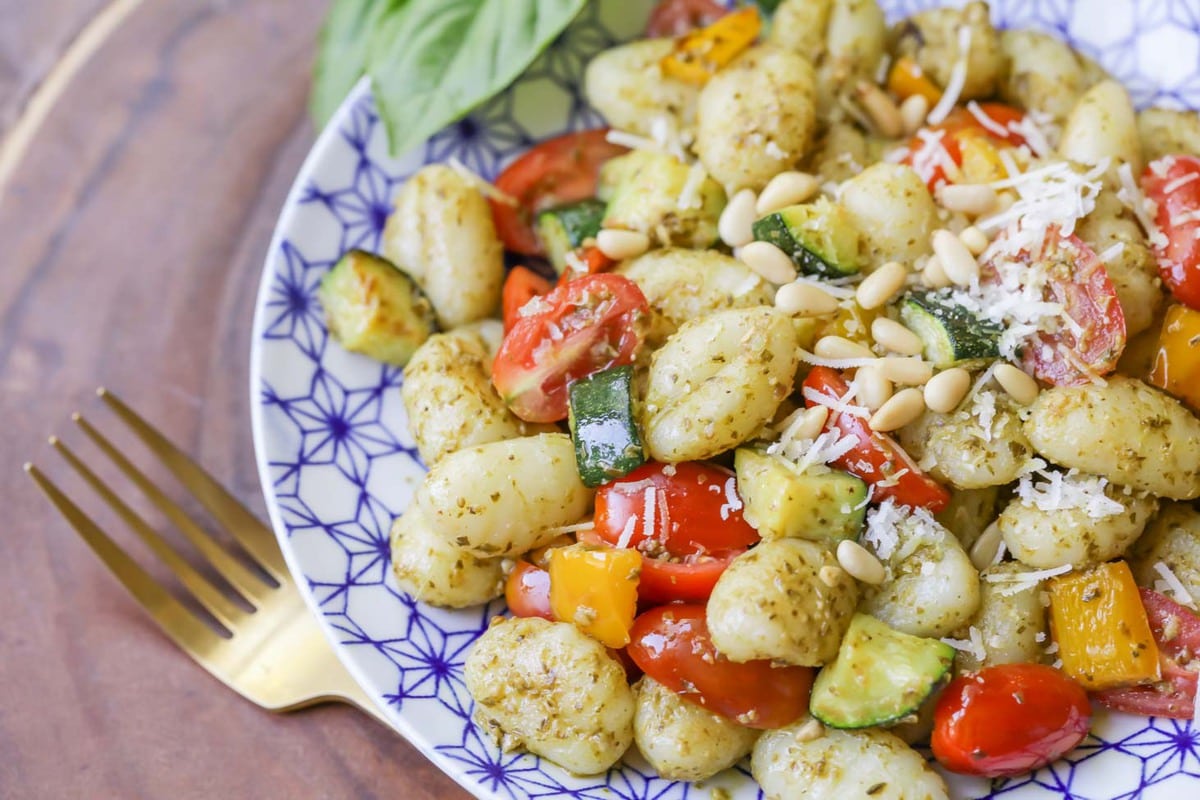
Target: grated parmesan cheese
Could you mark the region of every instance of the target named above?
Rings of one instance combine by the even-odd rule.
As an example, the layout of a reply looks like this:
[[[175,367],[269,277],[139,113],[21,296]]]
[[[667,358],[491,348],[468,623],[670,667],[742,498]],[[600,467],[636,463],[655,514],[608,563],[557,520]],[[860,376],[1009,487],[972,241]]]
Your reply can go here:
[[[1041,582],[1055,576],[1067,573],[1073,569],[1073,565],[1066,564],[1047,569],[1022,573],[997,573],[987,574],[983,576],[985,580],[991,583],[999,584],[997,591],[1004,596],[1010,596],[1023,591],[1036,588]]]
[[[486,197],[510,206],[519,206],[519,200],[499,189],[461,162],[457,156],[452,156],[446,161],[447,165],[477,189]]]
[[[926,120],[931,124],[936,125],[942,123],[957,104],[966,81],[971,42],[971,30],[969,26],[964,25],[959,27],[957,32],[958,44],[958,52],[956,60],[952,67],[947,84],[939,101],[929,113]]]
[[[615,546],[622,549],[628,548],[631,542],[632,538],[638,519],[637,514],[631,514],[626,520],[621,533]]]
[[[1118,199],[1134,213],[1152,246],[1157,247],[1165,247],[1167,243],[1167,238],[1154,221],[1154,215],[1157,211],[1156,205],[1145,197],[1137,183],[1133,178],[1131,166],[1127,163],[1123,163],[1118,168],[1117,173],[1121,186],[1117,194]]]
[[[643,522],[643,536],[648,539],[653,537],[654,531],[654,527],[656,520],[657,488],[652,486],[644,489],[644,510],[645,516]]]
[[[1164,594],[1170,594],[1179,604],[1195,610],[1197,609],[1196,601],[1178,577],[1164,561],[1158,561],[1153,566],[1154,570],[1161,576],[1162,580],[1155,582],[1154,589]]]
[[[719,510],[720,515],[723,520],[727,520],[730,514],[743,509],[743,504],[736,490],[736,477],[730,476],[726,481],[724,485],[725,503],[723,503]]]
[[[797,348],[797,352],[801,361],[817,366],[821,366],[839,369],[849,369],[874,365],[880,360],[874,357],[829,358],[819,356],[802,348]]]
[[[841,398],[836,398],[809,387],[802,388],[802,394],[806,400],[828,408],[839,413],[845,413],[865,419],[870,419],[871,413],[867,408],[848,402],[853,393],[849,393]]]
[[[1046,511],[1081,509],[1092,519],[1103,519],[1123,513],[1126,506],[1104,494],[1109,483],[1107,479],[1099,476],[1083,476],[1073,469],[1066,472],[1050,471],[1038,468],[1021,476],[1015,492],[1024,506]]]
[[[968,653],[981,663],[987,659],[987,653],[980,632],[976,626],[970,626],[968,630],[969,639],[942,638],[940,641],[962,652]]]
[[[677,203],[678,207],[683,210],[692,209],[698,209],[702,207],[702,199],[700,193],[700,189],[708,174],[701,163],[695,162],[690,168],[685,182],[681,190]]]

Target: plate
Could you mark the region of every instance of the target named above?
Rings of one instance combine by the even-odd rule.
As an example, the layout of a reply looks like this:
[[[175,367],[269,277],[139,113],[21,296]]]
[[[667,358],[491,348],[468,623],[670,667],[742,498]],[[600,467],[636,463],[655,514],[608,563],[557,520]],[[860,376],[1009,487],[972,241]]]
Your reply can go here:
[[[400,159],[390,157],[366,82],[358,86],[319,137],[285,202],[264,267],[253,329],[251,381],[254,440],[267,506],[290,567],[347,668],[387,713],[395,728],[449,775],[479,798],[707,799],[718,786],[737,798],[761,797],[745,770],[734,769],[697,787],[662,780],[636,760],[601,777],[576,778],[534,756],[500,753],[469,721],[471,702],[461,675],[469,646],[503,605],[453,612],[423,606],[400,592],[390,578],[388,532],[424,473],[406,426],[398,389],[402,371],[346,352],[329,339],[316,295],[320,277],[349,248],[377,249],[391,198],[404,179],[424,164],[455,158],[488,178],[542,137],[603,124],[582,100],[578,81],[590,56],[640,32],[650,2],[631,15],[629,0],[593,0],[571,27],[510,90]],[[992,13],[999,24],[1051,30],[1103,64],[1130,89],[1137,103],[1200,107],[1200,8],[1194,0],[995,0]],[[1027,777],[1002,782],[954,781],[956,797],[1176,800],[1200,795],[1200,728],[1190,722],[1111,716],[1101,719],[1093,736],[1067,759]],[[882,2],[892,20],[941,3],[924,0]]]

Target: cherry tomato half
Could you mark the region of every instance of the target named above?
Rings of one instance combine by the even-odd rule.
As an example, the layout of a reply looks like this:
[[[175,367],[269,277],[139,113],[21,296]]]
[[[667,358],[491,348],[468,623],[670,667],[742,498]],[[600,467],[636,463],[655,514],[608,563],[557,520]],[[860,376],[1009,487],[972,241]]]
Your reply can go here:
[[[1079,685],[1056,669],[1041,664],[1015,663],[987,667],[979,672],[954,678],[940,697],[935,708],[931,746],[936,760],[952,772],[989,777],[1000,777],[1021,775],[1050,763],[1076,747],[1087,736],[1091,715],[1087,694]]]
[[[703,604],[673,604],[646,611],[635,620],[627,650],[634,661],[646,674],[687,700],[748,727],[766,729],[781,727],[795,721],[807,712],[814,670],[806,667],[790,666],[776,667],[768,659],[738,663],[730,661],[716,650],[710,640]]]
[[[513,412],[522,419],[533,422],[555,422],[567,417],[568,404],[567,387],[570,382],[607,368],[631,363],[642,338],[642,320],[648,309],[648,302],[637,285],[628,279],[615,274],[596,274],[582,277],[555,288],[544,297],[542,310],[516,319],[504,338],[493,363],[493,383]]]
[[[550,577],[548,571],[525,560],[518,560],[505,585],[505,598],[509,609],[516,617],[539,617],[556,622],[550,603]]]
[[[950,112],[942,123],[928,128],[910,140],[903,163],[913,166],[926,181],[930,192],[934,192],[939,184],[950,182],[940,154],[930,154],[930,148],[936,149],[939,145],[925,143],[932,133],[936,137],[946,155],[958,168],[964,164],[964,148],[972,137],[980,137],[996,146],[1018,147],[1026,143],[1025,139],[1011,127],[1025,118],[1023,112],[1003,103],[978,103],[978,113],[973,113],[970,109],[959,107]]]
[[[518,202],[515,206],[496,199],[489,199],[498,235],[508,250],[525,255],[542,255],[544,251],[533,228],[534,219],[537,213],[547,208],[592,197],[596,191],[599,168],[608,159],[626,152],[627,148],[610,143],[606,140],[607,128],[570,133],[542,142],[519,157],[496,178],[494,185],[502,192]]]
[[[502,317],[505,331],[508,331],[519,317],[519,310],[533,297],[545,295],[551,290],[552,286],[550,282],[529,268],[522,266],[516,266],[507,274],[502,291]]]
[[[867,419],[850,414],[831,411],[824,430],[837,428],[842,436],[854,436],[859,441],[854,448],[832,463],[838,468],[849,472],[874,485],[873,500],[878,501],[893,499],[897,504],[927,508],[933,512],[941,511],[949,503],[950,495],[946,489],[923,473],[901,446],[888,435],[870,430]],[[849,391],[849,386],[835,369],[817,366],[810,371],[803,384],[804,389],[838,400]],[[806,405],[811,407],[817,404],[813,399],[806,397]]]
[[[714,0],[662,0],[652,11],[647,24],[646,36],[650,38],[677,37],[687,33],[694,29],[707,26],[728,13],[729,9]]]
[[[1178,300],[1191,308],[1200,310],[1200,159],[1189,156],[1167,156],[1150,163],[1142,177],[1142,187],[1147,197],[1157,204],[1156,224],[1167,240],[1154,246],[1161,277]]]
[[[1188,666],[1200,653],[1200,616],[1158,592],[1142,588],[1140,594],[1158,647],[1163,679],[1155,684],[1097,692],[1092,695],[1102,704],[1118,710],[1141,715],[1188,719],[1193,718],[1198,679],[1197,673]]]
[[[1089,370],[1102,376],[1114,370],[1126,344],[1125,317],[1108,273],[1092,249],[1076,236],[1064,236],[1057,226],[1050,226],[1037,252],[1023,251],[1017,261],[1026,264],[1036,263],[1045,268],[1049,278],[1043,290],[1044,299],[1062,304],[1073,325],[1065,325],[1055,333],[1037,333],[1022,347],[1022,365],[1024,370],[1053,385],[1070,386],[1090,382]],[[981,266],[981,281],[999,280],[995,262],[989,261]]]

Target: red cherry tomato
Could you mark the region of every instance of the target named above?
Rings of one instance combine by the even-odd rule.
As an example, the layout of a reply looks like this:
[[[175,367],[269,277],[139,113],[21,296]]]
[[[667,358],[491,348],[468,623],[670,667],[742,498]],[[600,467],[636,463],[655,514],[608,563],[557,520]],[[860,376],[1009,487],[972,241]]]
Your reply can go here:
[[[973,113],[970,109],[959,107],[950,112],[942,123],[925,129],[923,133],[913,137],[909,142],[903,163],[914,167],[925,179],[930,192],[934,192],[939,184],[950,182],[940,156],[930,150],[936,151],[938,145],[926,143],[930,135],[938,136],[938,141],[946,156],[958,167],[962,166],[964,157],[962,149],[964,138],[971,136],[983,136],[996,145],[1018,147],[1026,143],[1025,138],[1010,127],[1024,118],[1024,113],[1006,104],[985,102],[978,104],[979,114]]]
[[[504,324],[504,330],[508,331],[519,317],[519,311],[532,297],[546,295],[553,288],[550,282],[529,268],[522,266],[515,266],[507,275],[502,292],[502,316]]]
[[[606,141],[607,128],[565,134],[537,145],[518,158],[497,177],[494,184],[498,190],[518,201],[515,206],[496,199],[489,199],[498,234],[508,250],[526,255],[541,255],[545,252],[533,229],[534,219],[537,213],[547,208],[588,198],[595,195],[599,168],[608,159],[626,152],[626,148]]]
[[[1022,367],[1028,372],[1053,385],[1071,386],[1090,382],[1089,371],[1103,375],[1113,370],[1124,349],[1126,341],[1125,318],[1114,288],[1106,270],[1094,252],[1077,236],[1063,236],[1057,226],[1050,226],[1036,254],[1023,250],[1017,263],[1043,265],[1049,277],[1043,292],[1043,298],[1063,305],[1074,326],[1065,325],[1055,333],[1037,333],[1022,349]],[[999,280],[995,261],[989,261],[981,266],[981,281]]]
[[[756,531],[743,519],[734,474],[722,467],[692,462],[669,465],[649,463],[598,490],[595,502],[595,534],[610,546],[622,543],[642,551],[643,567],[638,589],[639,602],[655,604],[678,600],[701,602],[708,598],[717,579],[733,558],[760,539]]]
[[[505,585],[505,598],[509,609],[516,617],[539,617],[552,621],[556,620],[551,609],[550,598],[550,577],[548,571],[525,560],[518,560]]]
[[[521,418],[533,422],[555,422],[567,417],[567,386],[571,381],[607,368],[631,363],[642,338],[642,319],[648,311],[648,303],[638,286],[628,279],[613,273],[584,276],[554,289],[544,297],[542,310],[516,319],[504,338],[493,363],[493,383],[514,413]]]
[[[923,473],[899,444],[887,435],[870,430],[866,418],[847,413],[840,413],[831,409],[825,430],[837,428],[842,436],[854,436],[859,441],[854,448],[832,463],[837,467],[861,478],[874,486],[873,498],[876,502],[892,498],[897,504],[927,508],[933,512],[941,511],[949,503],[950,495],[946,489]],[[849,386],[839,373],[831,368],[818,366],[812,369],[803,383],[803,388],[838,400],[849,391]],[[806,396],[806,406],[811,407],[818,403]]]
[[[652,38],[681,36],[696,28],[707,26],[728,13],[729,9],[712,0],[662,0],[652,11],[646,27],[646,36]]]
[[[953,772],[990,777],[1020,776],[1054,761],[1077,746],[1087,735],[1091,714],[1087,694],[1079,685],[1056,669],[1039,664],[1021,663],[994,666],[954,679],[939,698],[935,710],[931,747],[938,762]]]
[[[1193,717],[1198,678],[1197,673],[1189,665],[1200,653],[1200,616],[1156,591],[1142,588],[1140,593],[1159,651],[1163,679],[1155,684],[1097,692],[1092,695],[1102,704],[1118,710],[1141,715],[1188,719]]]
[[[1150,163],[1142,177],[1142,185],[1146,196],[1157,204],[1156,224],[1167,240],[1154,245],[1161,278],[1179,301],[1194,309],[1200,309],[1200,159],[1189,156],[1167,156]]]
[[[687,700],[748,727],[763,729],[778,728],[793,722],[807,712],[813,674],[811,668],[792,666],[776,667],[768,659],[738,663],[730,661],[716,650],[710,639],[703,605],[673,604],[646,611],[635,620],[627,650],[634,661],[646,674]]]

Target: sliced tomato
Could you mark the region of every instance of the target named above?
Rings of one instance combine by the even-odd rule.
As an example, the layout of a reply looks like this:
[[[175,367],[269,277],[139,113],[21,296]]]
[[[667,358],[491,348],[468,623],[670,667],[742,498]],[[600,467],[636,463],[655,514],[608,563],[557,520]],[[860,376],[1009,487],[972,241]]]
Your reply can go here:
[[[650,38],[669,37],[677,37],[687,33],[694,29],[709,25],[729,12],[729,9],[714,0],[661,0],[651,12],[646,29],[646,36]]]
[[[710,638],[703,604],[673,604],[646,611],[635,620],[627,650],[634,662],[649,676],[689,701],[748,727],[762,729],[778,728],[797,720],[807,712],[814,670],[806,667],[773,665],[768,659],[734,663],[717,651]]]
[[[853,436],[858,439],[855,447],[832,463],[837,467],[861,478],[873,486],[873,501],[891,499],[902,505],[927,508],[934,512],[943,510],[950,501],[950,493],[920,469],[900,445],[887,435],[869,429],[867,418],[831,409],[825,430],[837,429],[841,436]],[[808,395],[813,392],[837,401],[849,391],[848,384],[835,369],[817,366],[812,369],[803,383],[808,408],[818,404]]]
[[[1057,226],[1050,226],[1036,252],[1024,251],[1015,259],[1009,254],[992,259],[981,266],[981,281],[1001,281],[998,259],[1003,257],[1006,262],[1035,266],[1047,275],[1042,299],[1061,304],[1072,322],[1052,333],[1042,332],[1035,334],[1021,350],[1022,366],[1027,372],[1052,385],[1070,386],[1091,382],[1091,372],[1102,376],[1114,370],[1126,344],[1125,316],[1108,273],[1092,249],[1076,236],[1064,236]]]
[[[1155,244],[1155,253],[1162,279],[1179,301],[1192,308],[1200,310],[1200,158],[1173,155],[1161,158],[1151,163],[1142,176],[1143,191],[1157,206],[1156,224],[1166,239]]]
[[[493,181],[496,188],[516,201],[514,205],[495,199],[489,199],[498,235],[508,250],[525,255],[544,255],[544,250],[533,228],[536,213],[553,206],[578,201],[594,196],[600,167],[608,159],[627,152],[627,148],[607,142],[607,128],[569,133],[540,143],[515,160]]]
[[[509,610],[517,617],[539,617],[552,621],[556,619],[552,611],[550,601],[550,577],[548,571],[525,560],[518,560],[505,585],[505,597]]]
[[[957,167],[963,167],[965,150],[973,137],[981,137],[994,145],[1016,147],[1026,144],[1025,138],[1011,127],[1024,118],[1024,113],[1010,106],[999,103],[980,103],[976,114],[966,107],[955,108],[940,124],[926,128],[910,140],[903,163],[913,167],[925,180],[930,191],[934,192],[939,184],[951,182],[942,158],[948,158]],[[945,151],[944,157],[936,152],[939,147]]]
[[[631,363],[643,336],[642,321],[648,310],[647,300],[634,282],[616,274],[596,274],[582,277],[554,289],[542,299],[541,309],[518,318],[504,337],[493,364],[493,383],[514,413],[522,419],[533,422],[555,422],[567,417],[567,387],[570,382],[607,368]]]
[[[585,271],[578,271],[568,264],[560,275],[557,285],[561,285],[586,274],[594,274],[606,271],[617,262],[607,256],[595,246],[580,247],[575,251],[585,268]]]
[[[1114,709],[1140,715],[1188,719],[1193,718],[1198,679],[1195,662],[1200,653],[1200,616],[1158,592],[1142,588],[1140,594],[1158,647],[1163,679],[1155,684],[1110,690],[1092,694],[1101,704]]]
[[[1091,709],[1086,692],[1079,685],[1059,671],[1048,666],[1029,663],[1013,663],[994,666],[955,678],[942,693],[935,708],[931,747],[936,760],[952,772],[989,777],[1000,777],[1021,775],[1051,763],[1077,746],[1087,735],[1091,717]]]
[[[539,274],[524,266],[515,266],[507,275],[502,292],[502,315],[505,331],[509,330],[518,318],[520,309],[534,297],[545,295],[552,289],[551,283]]]

